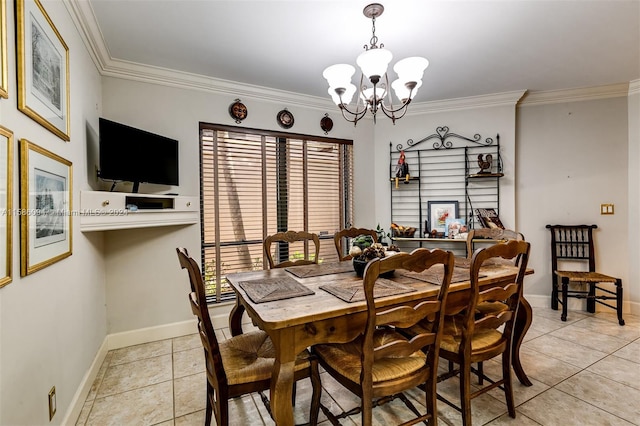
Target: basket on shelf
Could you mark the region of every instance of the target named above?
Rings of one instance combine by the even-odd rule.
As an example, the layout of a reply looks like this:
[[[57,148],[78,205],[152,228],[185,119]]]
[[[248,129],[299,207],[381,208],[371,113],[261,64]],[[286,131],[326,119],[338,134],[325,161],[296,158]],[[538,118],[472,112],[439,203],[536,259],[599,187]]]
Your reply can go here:
[[[393,237],[397,237],[412,238],[414,235],[417,229],[414,227],[406,227],[398,225],[394,223],[391,224],[392,235]]]

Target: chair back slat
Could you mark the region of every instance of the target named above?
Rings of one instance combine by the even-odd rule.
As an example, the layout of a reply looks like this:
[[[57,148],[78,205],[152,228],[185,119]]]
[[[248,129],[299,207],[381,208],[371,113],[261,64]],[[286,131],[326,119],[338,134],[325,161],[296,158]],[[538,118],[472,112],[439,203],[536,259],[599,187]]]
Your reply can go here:
[[[346,243],[348,238],[353,238],[357,237],[361,235],[367,235],[371,236],[373,243],[378,243],[378,235],[376,231],[371,229],[351,227],[352,228],[344,229],[339,231],[334,234],[334,242],[338,256],[340,261],[352,259],[352,256],[346,252],[346,248],[348,247]]]
[[[319,262],[320,242],[317,234],[301,231],[294,231],[290,230],[285,232],[279,232],[269,236],[264,240],[263,245],[264,250],[270,269],[277,268],[282,268],[300,265],[316,264]],[[303,258],[299,259],[291,259],[289,251],[289,243],[303,242]],[[280,260],[281,257],[286,257],[286,259]],[[312,248],[309,243],[314,243]],[[274,244],[275,250],[271,249]]]
[[[525,239],[523,234],[514,230],[497,228],[479,228],[477,229],[473,229],[468,232],[466,242],[467,256],[470,260],[474,252],[474,239],[488,239],[498,241],[504,241],[513,240],[524,241]]]

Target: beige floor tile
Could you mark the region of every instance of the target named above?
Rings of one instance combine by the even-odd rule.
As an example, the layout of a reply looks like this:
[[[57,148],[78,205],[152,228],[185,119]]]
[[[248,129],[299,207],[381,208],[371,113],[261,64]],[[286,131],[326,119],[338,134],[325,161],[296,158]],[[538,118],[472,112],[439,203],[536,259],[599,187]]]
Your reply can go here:
[[[587,368],[586,370],[617,382],[634,388],[640,391],[640,365],[634,362],[612,355],[611,355]]]
[[[173,383],[169,381],[102,398],[96,398],[92,410],[85,425],[92,426],[153,425],[173,419]]]
[[[514,398],[514,403],[517,406],[523,403],[550,388],[548,385],[537,380],[528,372],[528,376],[533,385],[529,386],[526,386],[520,383],[512,370],[511,375]],[[496,381],[502,378],[502,362],[489,361],[484,363],[484,374]],[[506,405],[506,399],[505,392],[499,389],[493,389],[487,393]],[[477,379],[473,378],[473,383],[476,383]],[[485,380],[484,385],[489,385]]]
[[[112,356],[110,364],[111,366],[148,358],[156,357],[160,355],[170,354],[172,351],[172,344],[171,339],[158,341],[117,349],[112,351]]]
[[[614,355],[624,359],[632,361],[636,363],[640,364],[640,339],[629,344],[615,352],[614,351]]]
[[[486,424],[486,426],[501,426],[505,425],[518,426],[537,426],[541,425],[530,418],[526,416],[517,409],[516,410],[516,418],[511,418],[507,413],[494,420]]]
[[[76,422],[76,426],[84,426],[88,418],[93,405],[93,400],[92,400],[85,402],[82,409]]]
[[[640,327],[629,324],[622,326],[618,324],[617,320],[614,322],[601,315],[596,316],[596,317],[574,323],[575,327],[577,327],[614,337],[627,341],[632,341],[640,338]]]
[[[202,410],[206,408],[206,394],[207,384],[206,373],[200,373],[179,378],[174,380],[174,394],[175,416],[179,417]]]
[[[567,393],[612,414],[631,422],[637,422],[640,418],[640,405],[636,402],[640,400],[640,390],[636,389],[630,387],[587,371],[583,371],[556,386],[556,389]]]
[[[580,371],[580,367],[575,366],[539,352],[523,347],[520,352],[520,358],[525,372],[530,379],[539,381],[549,386],[553,386]]]
[[[173,376],[175,379],[205,371],[205,357],[202,347],[176,352],[173,355]]]
[[[155,384],[172,380],[172,363],[171,354],[160,356],[113,366],[107,370],[101,385],[98,390],[96,398],[99,398]]]
[[[205,410],[200,410],[200,411],[183,416],[175,418],[175,423],[174,421],[175,426],[203,426],[205,419]],[[215,420],[212,413],[212,425],[215,425]]]
[[[102,383],[107,370],[110,364],[114,352],[108,352],[103,362],[93,383],[86,400],[94,400],[97,394],[97,391]]]
[[[579,345],[585,345],[587,342],[587,346],[609,354],[614,352],[627,344],[630,340],[624,340],[617,337],[610,336],[602,333],[573,324],[550,333],[551,336],[557,337]]]
[[[550,389],[522,405],[517,410],[542,425],[549,426],[575,425],[586,426],[600,426],[607,425],[612,426],[625,425],[627,426],[632,424],[623,419],[619,418],[588,403],[570,395],[555,389]]]
[[[191,334],[172,339],[173,347],[173,352],[182,351],[197,348],[202,348],[202,343],[199,334],[195,333]]]
[[[579,367],[585,368],[608,355],[608,353],[573,343],[568,342],[561,338],[548,335],[547,334],[522,344],[522,347],[542,353],[549,356]],[[582,343],[588,344],[587,341]]]
[[[530,329],[533,330],[544,333],[544,334],[549,333],[567,326],[567,323],[563,322],[559,319],[554,319],[545,317],[535,316],[535,313],[533,319]]]

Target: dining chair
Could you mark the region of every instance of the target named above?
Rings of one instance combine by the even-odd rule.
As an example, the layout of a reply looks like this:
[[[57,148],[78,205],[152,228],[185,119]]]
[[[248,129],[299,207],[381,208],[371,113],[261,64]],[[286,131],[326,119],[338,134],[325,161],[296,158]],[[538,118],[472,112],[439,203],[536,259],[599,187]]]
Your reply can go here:
[[[504,391],[509,417],[516,418],[511,378],[511,362],[513,329],[523,289],[523,283],[530,251],[530,243],[523,241],[510,240],[476,250],[472,257],[470,269],[470,289],[468,302],[447,306],[442,338],[440,346],[440,356],[451,363],[449,370],[438,377],[439,382],[459,375],[461,405],[458,406],[441,396],[437,397],[461,413],[464,426],[471,426],[471,400],[476,397],[498,387]],[[519,259],[517,272],[512,282],[504,286],[486,287],[480,288],[481,266],[506,260],[514,261]],[[472,369],[471,364],[490,360],[501,355],[502,367],[502,379],[494,380],[484,375],[481,371]],[[477,317],[476,308],[479,303],[499,301],[507,306],[507,309],[498,313],[490,313]],[[490,384],[480,388],[472,393],[470,383],[472,370],[479,378],[482,386],[482,379],[487,380]],[[454,364],[458,364],[457,370],[450,367]]]
[[[270,269],[287,267],[300,265],[315,264],[319,262],[320,241],[317,234],[301,231],[294,231],[290,230],[285,232],[281,232],[268,236],[263,242],[264,251],[268,261]],[[296,258],[296,253],[290,253],[291,244],[302,242],[301,253],[302,258]],[[313,245],[315,252],[311,252],[310,241]],[[272,251],[272,244],[274,248]]]
[[[497,242],[502,242],[511,240],[524,241],[525,239],[522,233],[510,229],[494,228],[480,228],[469,231],[466,241],[467,253],[467,258],[471,259],[474,252],[474,240],[481,239],[488,239]],[[489,313],[496,314],[507,309],[506,305],[498,301],[494,301],[492,302],[487,302],[479,303],[476,309],[476,313],[484,314]],[[519,259],[516,259],[515,261],[516,265]],[[482,368],[480,363],[479,369]]]
[[[586,307],[588,312],[595,313],[596,302],[616,311],[619,325],[625,325],[622,315],[623,296],[622,279],[596,272],[596,263],[593,231],[597,229],[597,225],[546,225],[551,234],[552,290],[551,303],[554,310],[558,310],[558,303],[562,304],[561,321],[567,321],[568,297],[586,299]],[[589,289],[570,288],[568,284],[587,285]],[[615,306],[608,304],[605,300],[615,300]],[[569,264],[573,265],[572,269],[560,268]],[[577,267],[576,262],[582,263],[583,268]],[[615,288],[611,288],[612,284]]]
[[[347,260],[351,260],[352,256],[347,252],[346,248],[348,247],[347,240],[349,238],[355,238],[361,235],[367,235],[371,236],[373,243],[378,243],[378,236],[376,230],[364,228],[358,228],[352,227],[347,229],[343,229],[339,231],[334,234],[334,241],[337,253],[340,261]]]
[[[341,344],[321,344],[313,346],[312,350],[325,370],[343,386],[360,398],[360,407],[334,415],[328,408],[321,404],[321,408],[332,424],[340,424],[338,420],[360,412],[362,425],[368,426],[372,424],[372,409],[399,397],[418,418],[404,424],[413,424],[429,420],[429,424],[436,425],[436,383],[442,325],[442,314],[454,267],[454,253],[438,249],[417,248],[411,253],[401,253],[385,258],[372,260],[364,271],[363,284],[367,307],[367,317],[363,332],[353,341]],[[431,268],[442,269],[442,281],[436,298],[412,301],[399,306],[387,307],[376,306],[374,293],[378,277],[386,272],[404,270],[414,272],[421,272]],[[421,414],[402,392],[421,385],[426,391],[426,414]],[[428,318],[430,322],[410,339],[397,330],[409,328]]]
[[[198,331],[204,348],[207,383],[207,394],[205,424],[210,425],[213,412],[217,426],[227,426],[229,422],[228,399],[259,391],[268,411],[271,415],[269,402],[262,392],[269,389],[275,357],[273,345],[267,333],[261,330],[245,333],[219,342],[212,325],[206,300],[205,288],[200,268],[185,248],[176,248],[181,267],[188,271],[190,286],[189,300],[193,314],[197,317]],[[294,369],[294,382],[309,377],[312,385],[312,398],[309,417],[311,426],[317,424],[321,392],[321,386],[317,360],[306,350],[297,357]]]

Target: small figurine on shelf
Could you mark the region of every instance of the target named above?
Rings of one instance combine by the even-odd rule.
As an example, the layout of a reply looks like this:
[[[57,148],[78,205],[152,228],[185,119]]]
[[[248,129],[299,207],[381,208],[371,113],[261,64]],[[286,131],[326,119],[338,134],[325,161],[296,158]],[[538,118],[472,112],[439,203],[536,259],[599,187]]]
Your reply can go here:
[[[404,151],[401,151],[396,168],[395,187],[398,188],[399,178],[403,178],[406,179],[404,183],[408,183],[410,178],[409,171],[409,167],[406,162],[405,155]]]
[[[480,174],[486,174],[491,173],[492,163],[492,156],[491,154],[487,154],[485,158],[483,160],[483,154],[479,154],[478,157],[478,165],[480,169],[481,170],[477,173]]]

